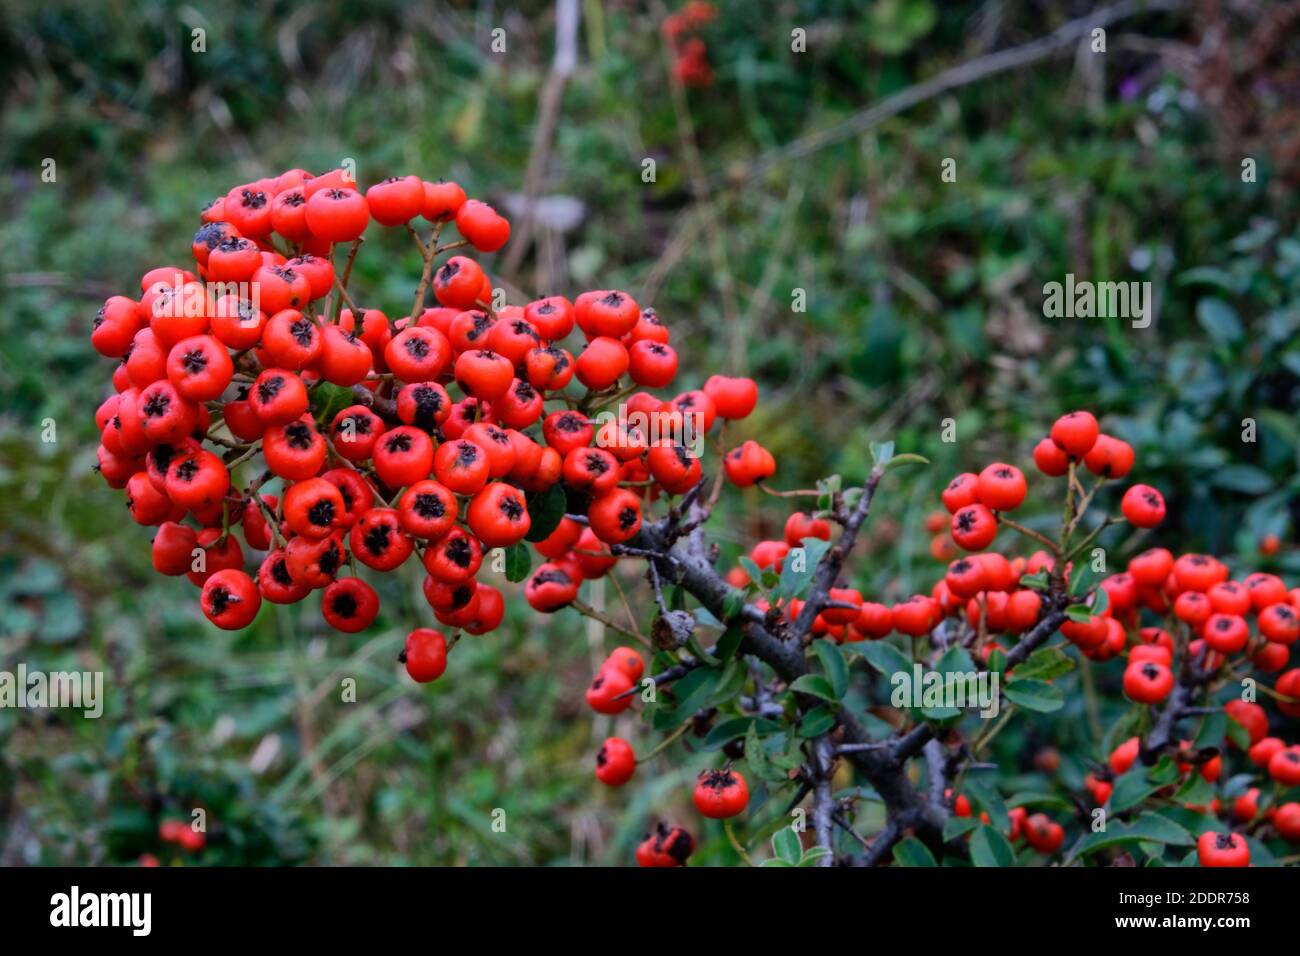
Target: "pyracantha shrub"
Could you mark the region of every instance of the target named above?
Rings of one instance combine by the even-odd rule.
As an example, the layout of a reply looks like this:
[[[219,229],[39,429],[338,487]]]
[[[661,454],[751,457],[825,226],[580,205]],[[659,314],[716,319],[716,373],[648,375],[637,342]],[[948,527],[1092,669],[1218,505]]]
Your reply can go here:
[[[1300,716],[1300,669],[1287,667],[1300,630],[1300,594],[1269,573],[1241,577],[1212,555],[1176,554],[1148,540],[1113,574],[1098,565],[1098,536],[1116,524],[1144,532],[1159,526],[1167,510],[1159,490],[1131,480],[1136,454],[1083,410],[1060,417],[1029,457],[1043,477],[1061,482],[1061,523],[1016,518],[1034,489],[1017,463],[1000,461],[952,478],[928,524],[933,554],[948,564],[930,592],[891,602],[853,587],[850,559],[882,480],[894,467],[924,460],[873,446],[876,466],[857,488],[831,478],[809,493],[770,489],[778,462],[756,439],[728,439],[759,401],[754,381],[714,374],[699,387],[664,397],[679,368],[667,323],[624,291],[604,289],[502,305],[485,268],[462,251],[497,252],[510,237],[508,220],[452,183],[392,177],[362,192],[342,169],[317,176],[294,170],[234,188],[204,209],[185,266],[158,266],[142,276],[139,296],[111,296],[93,322],[92,346],[117,362],[110,394],[97,409],[99,470],[138,524],[155,528],[152,562],[161,574],[188,577],[203,615],[221,629],[247,628],[263,605],[318,601],[323,620],[342,633],[365,631],[380,612],[380,595],[366,578],[418,562],[434,628],[413,621],[399,656],[413,682],[439,680],[461,635],[484,635],[501,625],[507,596],[478,577],[494,554],[536,613],[575,609],[644,644],[614,649],[584,691],[593,712],[613,716],[635,709],[663,740],[649,749],[611,735],[595,755],[595,777],[612,788],[627,784],[642,763],[696,738],[713,758],[691,791],[701,828],[720,828],[745,860],[750,854],[736,830],[774,832],[775,863],[912,863],[950,856],[982,863],[1100,860],[1119,851],[1194,856],[1205,866],[1243,865],[1267,846],[1300,840],[1300,746],[1287,719]],[[1019,797],[967,778],[1007,716],[1061,708],[1058,680],[1075,667],[1074,651],[1098,665],[1123,667],[1113,685],[1133,703],[1123,738],[1068,797]],[[349,279],[366,231],[377,227],[409,231],[424,264],[410,312],[396,318],[357,303]],[[725,575],[703,533],[726,484],[811,500],[785,520],[783,539],[759,541]],[[580,591],[623,561],[644,569],[656,605],[648,636],[584,604]],[[697,844],[691,831],[654,819],[635,857],[644,866],[685,865]],[[948,701],[948,691],[983,681],[995,690],[1003,718],[983,724]],[[879,700],[877,681],[937,672],[941,699]],[[869,836],[854,829],[859,803],[879,804],[883,823]],[[778,818],[811,797],[811,826],[784,827]],[[1097,513],[1114,483],[1123,484],[1116,514]],[[1027,555],[998,540],[1007,530],[1032,546]],[[1249,674],[1267,707],[1241,689]]]

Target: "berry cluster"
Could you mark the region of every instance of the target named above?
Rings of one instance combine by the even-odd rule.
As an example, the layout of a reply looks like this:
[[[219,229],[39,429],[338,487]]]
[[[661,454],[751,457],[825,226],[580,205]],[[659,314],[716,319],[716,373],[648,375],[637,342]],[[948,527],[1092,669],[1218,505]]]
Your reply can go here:
[[[716,18],[717,12],[713,4],[700,0],[691,0],[680,10],[665,17],[660,28],[671,49],[673,58],[672,68],[674,75],[682,85],[690,87],[706,87],[712,84],[714,76],[707,58],[707,46],[705,40],[696,34]]]
[[[435,266],[437,256],[463,246],[493,253],[509,238],[508,221],[452,183],[393,177],[360,192],[342,169],[316,176],[297,170],[234,188],[206,208],[192,246],[194,268],[159,267],[142,276],[140,299],[112,296],[95,319],[91,343],[104,356],[119,359],[111,394],[97,410],[99,471],[111,486],[124,489],[133,520],[156,528],[153,564],[161,574],[186,575],[201,591],[201,611],[218,627],[237,630],[253,622],[263,600],[290,605],[319,589],[324,620],[343,633],[365,630],[379,611],[379,596],[355,565],[392,572],[416,553],[425,568],[424,595],[443,627],[480,635],[499,626],[505,607],[499,589],[476,580],[486,552],[532,540],[546,560],[529,579],[523,593],[535,609],[551,612],[574,601],[582,579],[603,576],[617,559],[609,550],[638,534],[643,503],[690,489],[701,480],[701,460],[675,435],[707,433],[717,420],[747,417],[758,399],[753,381],[721,376],[667,401],[643,390],[667,387],[676,377],[677,359],[666,324],[623,292],[603,290],[494,308],[491,281],[477,261],[458,254]],[[379,309],[356,307],[347,283],[363,233],[371,223],[410,230],[426,265],[411,315],[392,321]],[[401,654],[411,678],[425,683],[442,675],[455,635],[416,627]],[[775,471],[770,453],[748,441],[727,457],[727,471],[738,484],[751,484]],[[576,356],[562,345],[576,326],[586,341]],[[463,239],[438,246],[443,227],[453,222]],[[427,244],[411,224],[419,216],[434,224]],[[618,402],[628,414],[592,419],[598,409]],[[336,275],[335,250],[351,243],[343,271]],[[263,555],[246,571],[245,547]],[[424,307],[429,286],[439,305]]]
[[[537,612],[577,607],[581,582],[601,578],[622,558],[646,559],[667,631],[674,626],[657,588],[664,574],[740,631],[759,626],[779,641],[854,643],[900,633],[933,650],[960,643],[985,667],[1011,674],[1057,631],[1094,661],[1125,660],[1122,689],[1139,706],[1164,708],[1152,734],[1124,744],[1146,763],[1170,754],[1181,774],[1217,781],[1225,755],[1171,736],[1193,697],[1222,689],[1246,667],[1280,675],[1270,693],[1284,715],[1300,716],[1300,669],[1285,669],[1300,630],[1300,594],[1269,573],[1232,580],[1229,567],[1212,556],[1146,549],[1117,574],[1095,566],[1096,538],[1114,524],[1150,530],[1166,515],[1161,493],[1145,484],[1129,485],[1115,515],[1087,521],[1102,486],[1130,474],[1135,453],[1082,410],[1062,416],[1032,453],[1041,474],[1065,480],[1065,513],[1058,538],[1012,519],[1030,491],[1023,471],[1003,461],[955,478],[942,491],[943,510],[926,522],[947,570],[929,592],[886,604],[836,582],[864,517],[836,491],[815,511],[790,514],[781,540],[760,541],[723,582],[706,553],[692,565],[706,580],[685,581],[672,544],[684,536],[683,511],[706,521],[724,478],[737,487],[767,487],[776,459],[753,439],[726,449],[723,427],[715,435],[721,458],[709,494],[699,452],[713,427],[750,416],[759,395],[753,380],[714,375],[700,387],[664,400],[653,392],[673,385],[679,363],[666,324],[623,292],[606,289],[504,305],[482,266],[456,249],[496,252],[509,238],[509,222],[455,184],[394,177],[360,192],[342,169],[315,176],[296,170],[235,188],[206,208],[191,247],[194,268],[158,267],[142,276],[140,297],[112,296],[94,321],[92,344],[116,360],[112,393],[97,410],[99,471],[112,487],[124,489],[131,518],[156,529],[151,555],[159,573],[190,578],[208,620],[227,630],[250,625],[264,600],[290,605],[319,590],[324,621],[345,634],[364,630],[379,613],[380,595],[357,571],[393,572],[417,554],[432,615],[444,629],[411,629],[400,658],[415,682],[437,680],[460,633],[483,634],[499,626],[506,606],[500,590],[477,579],[488,552],[504,549],[508,574]],[[424,265],[410,314],[392,320],[379,309],[357,307],[349,283],[353,263],[370,224],[408,231]],[[1300,746],[1269,735],[1268,715],[1254,703],[1233,701],[1227,714],[1250,732],[1248,759],[1281,787],[1300,786]],[[611,653],[585,694],[595,713],[618,715],[633,705],[647,668],[639,651],[624,646]],[[748,781],[729,764],[701,772],[692,797],[702,817],[729,820],[749,806]],[[1232,805],[1235,822],[1300,840],[1300,803],[1272,800],[1257,787]],[[805,597],[771,595],[791,550],[833,540],[835,524],[842,534],[817,567],[822,583]],[[660,823],[636,851],[642,865],[682,865],[695,847],[687,831]],[[1065,840],[1062,822],[1016,807],[1007,834],[1050,856]],[[596,757],[597,779],[616,788],[632,778],[639,762],[630,742],[610,736]],[[1250,854],[1239,833],[1215,833],[1199,847],[1205,865],[1232,865]],[[686,636],[666,653],[675,666],[652,680],[659,686],[701,665]],[[1120,769],[1115,757],[1086,781],[1095,804],[1105,805]],[[1028,556],[990,550],[1002,528],[1035,542]],[[657,519],[647,509],[675,496],[688,496]],[[951,813],[972,813],[967,797],[948,794]],[[826,779],[824,767],[795,771],[800,780]],[[779,673],[791,660],[780,652],[763,659]],[[584,341],[576,355],[563,345],[576,328]],[[744,756],[743,739],[724,747],[730,760]],[[461,239],[441,244],[442,231],[454,223]],[[420,217],[432,224],[427,240],[412,223]],[[545,559],[533,572],[527,542]],[[845,716],[826,711],[835,729]]]
[[[1138,705],[1165,705],[1182,680],[1187,687],[1224,687],[1246,667],[1271,674],[1286,669],[1291,647],[1300,637],[1300,589],[1289,590],[1276,574],[1255,573],[1233,582],[1228,565],[1207,554],[1175,554],[1157,546],[1134,555],[1122,572],[1088,577],[1088,585],[1076,589],[1072,577],[1103,529],[1123,523],[1144,530],[1157,526],[1165,516],[1165,503],[1156,488],[1134,483],[1121,496],[1118,516],[1106,516],[1078,541],[1071,541],[1103,484],[1127,476],[1136,460],[1129,444],[1102,433],[1090,412],[1076,411],[1061,417],[1032,453],[1042,475],[1067,479],[1067,515],[1058,541],[1009,518],[1027,499],[1027,479],[1018,467],[1000,461],[951,479],[940,495],[945,509],[929,516],[925,527],[948,547],[931,546],[934,555],[947,560],[953,547],[970,553],[953,559],[929,592],[890,604],[866,599],[856,588],[830,588],[826,607],[813,618],[810,634],[842,644],[883,638],[895,632],[914,638],[931,637],[942,628],[961,633],[986,666],[1005,662],[1021,642],[1040,642],[1057,631],[1094,662],[1124,659],[1123,692]],[[1234,699],[1225,706],[1229,718],[1245,726],[1250,736],[1249,761],[1283,788],[1300,785],[1300,747],[1268,735],[1268,715],[1259,704]],[[749,551],[748,558],[762,573],[781,572],[789,554],[812,538],[832,539],[829,514],[796,512],[787,519],[783,540],[762,540]],[[1268,822],[1282,838],[1300,841],[1300,802],[1285,802],[1260,814],[1257,788],[1235,803],[1232,817],[1241,825]],[[1061,846],[1065,830],[1047,815],[1013,807],[1008,836],[1049,855]],[[1105,806],[1117,777],[1135,764],[1143,741],[1134,736],[1112,754],[1110,766],[1085,778],[1095,806]],[[1206,781],[1218,781],[1223,762],[1217,751],[1197,751],[1189,741],[1171,741],[1183,774],[1195,768]],[[1247,844],[1238,836],[1219,834],[1199,844],[1203,865],[1232,865]],[[1281,714],[1300,717],[1300,667],[1282,672],[1271,693]],[[1043,546],[1026,556],[1012,556],[988,549],[1004,526]],[[794,598],[773,609],[761,598],[755,604],[773,620],[792,624],[804,603]],[[1065,603],[1069,613],[1045,635],[1040,628],[1049,609]],[[753,587],[749,572],[737,566],[728,573],[728,583],[737,588]],[[955,816],[971,816],[969,799],[947,795]],[[1080,478],[1083,468],[1097,477],[1094,486],[1086,491]],[[1218,800],[1207,809],[1218,814]]]

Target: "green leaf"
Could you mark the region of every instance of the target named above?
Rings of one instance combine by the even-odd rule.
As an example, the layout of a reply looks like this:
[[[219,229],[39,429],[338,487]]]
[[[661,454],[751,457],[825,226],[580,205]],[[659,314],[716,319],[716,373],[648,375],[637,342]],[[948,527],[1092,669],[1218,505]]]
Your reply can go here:
[[[1250,736],[1249,732],[1245,726],[1236,720],[1228,719],[1226,726],[1226,734],[1230,741],[1239,749],[1243,751],[1248,750],[1251,745]]]
[[[772,848],[775,856],[793,865],[799,862],[803,854],[802,844],[798,836],[790,826],[785,826],[774,834],[771,841]]]
[[[516,542],[505,549],[505,571],[508,582],[522,582],[528,575],[531,568],[531,556],[530,549],[522,542]]]
[[[714,655],[717,659],[725,661],[734,657],[743,639],[743,631],[737,627],[729,627],[722,635],[717,642],[714,649]]]
[[[1112,815],[1120,813],[1140,803],[1165,784],[1150,781],[1146,767],[1139,766],[1129,770],[1114,781],[1114,788],[1108,803]]]
[[[1227,732],[1227,715],[1222,711],[1217,711],[1206,716],[1196,737],[1193,746],[1197,749],[1220,746]]]
[[[913,464],[928,465],[930,460],[920,455],[912,453],[907,453],[893,456],[885,466],[885,470],[892,470],[899,467]]]
[[[766,718],[755,718],[747,716],[729,718],[721,721],[712,727],[700,745],[703,750],[715,750],[732,740],[745,736],[750,726],[757,725],[759,733],[771,733],[780,729],[780,724]]]
[[[1014,865],[1016,860],[1015,853],[1005,836],[989,825],[980,825],[972,834],[969,842],[972,860],[978,867],[1009,867]]]
[[[724,669],[702,666],[694,669],[673,686],[673,692],[678,702],[674,709],[679,723],[708,706],[724,675]]]
[[[914,837],[906,837],[895,845],[893,852],[893,860],[901,866],[910,867],[933,867],[937,865],[934,856],[930,851],[921,841]]]
[[[872,668],[888,678],[899,672],[911,672],[913,668],[913,661],[894,645],[882,640],[855,642],[842,646],[846,652],[860,654]]]
[[[830,855],[830,851],[823,847],[812,847],[807,850],[800,859],[797,866],[802,867],[809,867],[816,866],[818,861],[826,856]]]
[[[1272,477],[1266,472],[1254,466],[1243,464],[1234,464],[1214,469],[1209,476],[1210,483],[1214,486],[1249,495],[1260,495],[1272,490],[1274,483]]]
[[[813,645],[816,653],[821,662],[822,667],[834,691],[836,699],[842,699],[848,688],[848,666],[838,645],[829,640],[816,640]]]
[[[1215,286],[1230,294],[1235,295],[1241,291],[1241,282],[1230,273],[1222,269],[1209,266],[1199,266],[1187,270],[1178,275],[1174,283],[1180,286],[1199,284]]]
[[[1046,571],[1041,570],[1032,574],[1023,575],[1019,582],[1022,587],[1042,591],[1046,591],[1049,586],[1049,577]]]
[[[798,678],[790,685],[789,689],[794,692],[809,694],[832,702],[838,700],[833,687],[825,677],[815,674],[804,674]]]
[[[965,676],[978,671],[969,653],[965,648],[958,645],[953,645],[934,663],[934,670],[946,675],[958,675]]]
[[[830,731],[836,725],[836,716],[831,710],[825,707],[818,707],[804,714],[798,729],[798,735],[803,738],[810,739]]]
[[[530,519],[530,529],[524,540],[531,542],[540,542],[552,534],[560,524],[565,515],[567,500],[562,485],[557,483],[545,491],[526,494],[526,505]]]
[[[1068,583],[1068,593],[1073,596],[1082,596],[1095,586],[1099,575],[1093,570],[1091,562],[1076,562],[1071,571]]]
[[[894,454],[895,444],[892,440],[885,442],[869,442],[869,449],[873,462],[876,467],[882,467],[888,465]]]
[[[1181,846],[1192,845],[1196,842],[1195,836],[1185,828],[1168,817],[1156,811],[1148,811],[1141,814],[1131,827],[1131,832],[1141,839],[1158,843]]]
[[[1009,807],[1043,807],[1059,809],[1073,812],[1074,808],[1073,804],[1063,797],[1053,794],[1029,792],[1023,792],[1012,795],[1006,802]]]
[[[943,829],[943,837],[945,841],[952,841],[968,833],[980,825],[980,821],[972,817],[962,817],[950,816],[945,822]]]
[[[745,572],[751,581],[758,587],[763,588],[764,573],[750,557],[742,555],[738,558],[738,563]]]
[[[1000,831],[1009,831],[1011,826],[1007,808],[1001,796],[994,787],[982,780],[978,780],[968,776],[964,786],[968,794],[978,808],[984,810],[989,816],[991,825]]]
[[[767,754],[757,733],[756,726],[752,723],[745,737],[745,759],[749,766],[756,776],[769,782],[778,782],[786,779],[786,774],[768,760]]]
[[[748,668],[743,662],[736,660],[730,660],[723,666],[722,675],[713,691],[709,696],[705,705],[707,707],[717,707],[732,700],[740,695],[749,676]]]
[[[1198,300],[1196,307],[1196,319],[1216,343],[1224,345],[1241,340],[1243,333],[1243,328],[1235,310],[1227,303],[1215,297],[1208,297]]]
[[[773,591],[774,596],[781,598],[799,598],[806,592],[811,583],[817,567],[830,546],[830,541],[810,536],[802,540],[799,546],[802,550],[802,560],[798,560],[799,556],[794,548],[785,558],[777,587]]]
[[[723,623],[731,622],[743,611],[746,601],[746,595],[743,590],[731,589],[723,600]]]
[[[1068,619],[1077,623],[1086,623],[1092,616],[1089,609],[1086,605],[1078,604],[1067,606],[1065,613]]]
[[[1198,805],[1207,805],[1214,799],[1215,793],[1214,787],[1200,775],[1200,773],[1194,770],[1189,775],[1185,782],[1181,785],[1175,795],[1175,799],[1180,803]]]
[[[1088,833],[1080,844],[1076,854],[1082,855],[1125,843],[1145,842],[1178,846],[1190,846],[1196,841],[1190,832],[1168,818],[1155,812],[1145,812],[1130,825],[1111,817],[1106,830]]]
[[[351,388],[336,385],[322,380],[312,390],[312,404],[316,409],[317,421],[329,425],[339,411],[356,403]]]
[[[1075,668],[1074,660],[1056,647],[1042,647],[1035,651],[1024,661],[1015,668],[1016,680],[1031,678],[1041,680],[1049,680],[1065,675]]]
[[[1043,681],[1030,678],[1020,678],[1017,673],[1017,677],[1004,687],[1003,694],[1013,702],[1027,709],[1042,713],[1054,712],[1064,706],[1064,698],[1059,689]]]

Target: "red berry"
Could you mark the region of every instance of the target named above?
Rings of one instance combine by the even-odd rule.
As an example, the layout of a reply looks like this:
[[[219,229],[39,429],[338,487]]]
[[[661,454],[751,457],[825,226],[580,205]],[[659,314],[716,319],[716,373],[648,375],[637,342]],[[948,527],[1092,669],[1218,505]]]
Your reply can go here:
[[[1074,411],[1063,416],[1054,423],[1050,432],[1051,440],[1061,449],[1069,455],[1077,459],[1082,458],[1092,449],[1097,440],[1099,429],[1096,419],[1091,413],[1084,411]]]
[[[611,787],[619,787],[626,783],[634,774],[636,767],[635,753],[631,745],[622,738],[610,737],[605,740],[596,756],[596,766],[595,773],[598,780]]]
[[[984,468],[977,478],[977,491],[978,501],[994,511],[1009,511],[1018,508],[1023,501],[1026,494],[1026,481],[1021,471],[1014,466],[1003,463],[995,463]]]
[[[1130,524],[1138,528],[1151,528],[1157,526],[1164,519],[1166,510],[1163,498],[1157,490],[1147,485],[1137,484],[1127,490],[1121,502],[1121,511]]]
[[[201,605],[204,614],[214,625],[227,630],[239,630],[251,623],[256,616],[261,604],[261,595],[252,579],[242,570],[230,568],[217,571],[207,578],[202,590]]]
[[[418,628],[408,633],[400,660],[405,666],[410,677],[418,683],[428,683],[438,678],[445,672],[447,652],[446,637],[440,632],[430,628]]]
[[[1199,864],[1204,867],[1244,867],[1249,865],[1250,857],[1249,847],[1244,837],[1233,833],[1222,833],[1211,830],[1202,834],[1197,841],[1197,849]]]
[[[749,794],[746,782],[738,772],[730,769],[701,771],[693,795],[693,800],[697,808],[702,815],[709,818],[720,819],[733,817],[743,812],[748,802]]]

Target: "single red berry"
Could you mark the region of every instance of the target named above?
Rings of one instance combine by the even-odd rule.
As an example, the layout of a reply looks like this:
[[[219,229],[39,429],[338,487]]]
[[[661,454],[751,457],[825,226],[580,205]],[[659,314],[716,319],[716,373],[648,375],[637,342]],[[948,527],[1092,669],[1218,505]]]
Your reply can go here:
[[[660,821],[653,833],[645,835],[637,848],[635,856],[639,866],[644,867],[663,868],[685,866],[695,847],[695,841],[687,831],[680,827],[669,827]]]
[[[628,541],[639,532],[642,520],[640,498],[627,488],[616,488],[592,500],[588,510],[590,529],[597,538],[609,544],[618,544]]]
[[[972,504],[961,508],[954,513],[951,522],[951,531],[954,542],[965,551],[979,551],[989,546],[997,535],[997,522],[991,510],[983,504]]]
[[[337,630],[347,633],[356,633],[363,630],[371,624],[378,613],[380,605],[379,597],[371,586],[360,578],[348,577],[338,579],[326,586],[322,594],[322,613],[327,623]]]
[[[403,225],[421,213],[425,200],[425,185],[417,176],[388,178],[372,186],[366,191],[365,198],[370,214],[376,222],[389,227]]]
[[[351,242],[362,234],[369,223],[370,215],[366,198],[354,189],[328,188],[313,192],[308,198],[305,211],[305,222],[311,233],[323,240],[333,243]]]
[[[464,189],[454,182],[431,182],[425,181],[422,185],[422,193],[421,216],[432,222],[446,221],[453,218],[466,201],[466,195]]]
[[[467,509],[467,524],[483,545],[489,548],[508,547],[523,539],[531,527],[531,519],[527,509],[523,492],[512,485],[498,481],[490,483],[473,497]]]
[[[738,772],[730,769],[701,771],[693,795],[693,800],[698,810],[703,816],[714,819],[732,818],[743,812],[748,802],[749,794],[746,782]]]
[[[1121,511],[1130,524],[1138,528],[1153,528],[1163,521],[1166,511],[1165,503],[1159,491],[1147,485],[1138,484],[1130,487],[1125,493],[1121,502]]]
[[[1063,416],[1054,423],[1050,432],[1051,439],[1057,446],[1069,455],[1077,459],[1082,458],[1092,449],[1097,440],[1099,429],[1096,419],[1091,413],[1084,411],[1074,411]]]
[[[1249,865],[1250,857],[1249,847],[1244,837],[1234,833],[1222,833],[1211,830],[1204,833],[1198,838],[1197,845],[1198,861],[1202,867],[1244,867]]]
[[[1105,478],[1116,479],[1125,477],[1133,467],[1135,456],[1133,448],[1126,442],[1105,434],[1099,434],[1091,450],[1084,455],[1084,465],[1094,474]]]
[[[636,767],[636,758],[632,746],[624,739],[617,737],[610,737],[605,740],[597,754],[595,773],[598,780],[611,787],[618,787],[623,785],[634,775]]]
[[[978,490],[978,476],[972,473],[964,473],[953,478],[945,488],[941,496],[943,504],[950,514],[954,514],[959,510],[970,505],[979,503]]]
[[[458,527],[454,527],[438,541],[427,548],[424,554],[425,569],[435,578],[447,582],[462,582],[474,577],[481,566],[483,555],[482,547],[478,539]]]
[[[410,678],[419,683],[427,683],[437,679],[446,671],[447,645],[445,636],[439,631],[429,628],[416,628],[407,635],[403,651],[399,659],[405,666]]]
[[[251,623],[256,616],[261,604],[261,596],[252,579],[242,570],[230,568],[216,571],[204,582],[201,600],[201,607],[206,617],[215,625],[225,630],[239,630]]]
[[[465,201],[455,213],[455,220],[459,231],[478,251],[488,253],[497,251],[509,240],[510,226],[508,221],[490,206],[477,200],[470,199]]]
[[[1067,474],[1069,463],[1069,456],[1050,438],[1042,438],[1033,450],[1032,456],[1036,466],[1046,477],[1059,477]]]
[[[1026,495],[1026,483],[1023,473],[1015,466],[1003,463],[994,463],[983,469],[977,477],[977,497],[979,502],[996,511],[1010,511],[1019,507]]]
[[[397,510],[386,508],[372,508],[364,513],[352,526],[349,533],[349,545],[352,554],[365,565],[379,571],[390,571],[404,563],[414,549],[414,542],[405,533]]]
[[[381,480],[392,489],[400,488],[411,485],[427,477],[434,463],[435,454],[432,440],[428,434],[412,426],[399,426],[385,432],[376,443],[373,453],[375,469]]]
[[[1125,694],[1136,702],[1144,704],[1155,704],[1165,700],[1173,689],[1174,677],[1169,667],[1152,661],[1138,661],[1130,664],[1123,677],[1123,686]]]
[[[571,603],[577,598],[580,580],[557,564],[548,562],[540,565],[529,579],[525,587],[525,598],[533,609],[545,613],[553,612]]]

